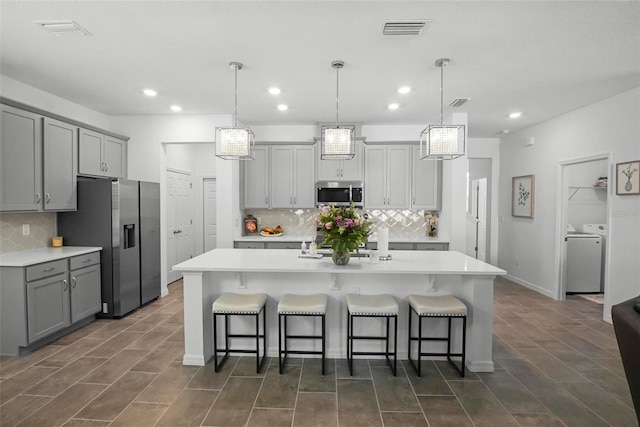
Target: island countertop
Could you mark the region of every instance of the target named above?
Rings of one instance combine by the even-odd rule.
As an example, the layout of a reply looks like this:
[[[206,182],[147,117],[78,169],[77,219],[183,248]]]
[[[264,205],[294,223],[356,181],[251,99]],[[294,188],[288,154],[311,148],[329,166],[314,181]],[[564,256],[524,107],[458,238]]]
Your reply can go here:
[[[384,274],[419,274],[491,276],[506,274],[503,270],[455,251],[391,251],[392,260],[370,263],[367,257],[358,258],[353,257],[347,266],[336,266],[328,256],[321,259],[305,258],[298,258],[299,250],[237,249],[216,249],[174,266],[172,269],[183,272],[201,272],[205,271],[230,272],[308,273],[328,273],[351,274],[365,273]]]
[[[172,268],[183,273],[184,285],[185,350],[182,360],[185,365],[204,365],[213,355],[212,322],[212,304],[222,292],[248,293],[261,292],[268,296],[266,305],[267,329],[266,334],[271,337],[266,352],[268,356],[277,357],[278,318],[276,310],[277,303],[285,293],[302,294],[326,293],[328,297],[326,321],[328,357],[344,358],[346,353],[346,334],[344,322],[346,300],[348,293],[389,294],[399,303],[397,341],[402,344],[397,348],[400,360],[407,358],[407,338],[408,294],[451,294],[457,296],[469,309],[467,319],[467,368],[475,372],[492,372],[494,368],[492,357],[493,289],[494,278],[505,271],[455,251],[391,251],[392,260],[370,263],[368,258],[353,257],[348,265],[336,266],[330,257],[318,259],[298,257],[299,250],[239,249],[218,248],[177,265]],[[357,327],[358,333],[376,335],[379,322],[367,322]],[[303,320],[291,323],[295,333],[308,333],[310,322]],[[446,329],[446,321],[439,319],[429,328]],[[362,346],[376,351],[377,342],[363,342]],[[312,349],[317,343],[302,341],[301,345]],[[462,325],[453,325],[453,333],[459,336]],[[249,325],[241,325],[247,333]]]

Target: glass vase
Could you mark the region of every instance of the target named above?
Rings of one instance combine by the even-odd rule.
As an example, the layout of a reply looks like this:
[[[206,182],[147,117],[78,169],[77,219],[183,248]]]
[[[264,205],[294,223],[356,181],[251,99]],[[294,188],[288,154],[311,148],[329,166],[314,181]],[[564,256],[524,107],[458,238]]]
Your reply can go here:
[[[335,265],[344,265],[348,264],[350,259],[350,255],[349,251],[342,251],[334,249],[333,248],[332,255],[332,259]]]

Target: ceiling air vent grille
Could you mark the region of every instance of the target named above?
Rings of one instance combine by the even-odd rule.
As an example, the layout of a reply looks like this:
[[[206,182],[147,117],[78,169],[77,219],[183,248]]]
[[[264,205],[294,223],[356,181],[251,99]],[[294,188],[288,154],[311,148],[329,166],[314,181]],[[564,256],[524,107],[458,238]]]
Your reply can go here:
[[[471,98],[455,98],[449,105],[449,107],[460,107],[466,104],[470,99]]]
[[[74,21],[68,20],[66,21],[35,21],[36,24],[40,26],[46,31],[58,36],[59,35],[87,36],[92,34],[85,29]]]
[[[404,20],[402,21],[389,21],[384,24],[383,31],[383,35],[409,35],[420,36],[428,20]]]

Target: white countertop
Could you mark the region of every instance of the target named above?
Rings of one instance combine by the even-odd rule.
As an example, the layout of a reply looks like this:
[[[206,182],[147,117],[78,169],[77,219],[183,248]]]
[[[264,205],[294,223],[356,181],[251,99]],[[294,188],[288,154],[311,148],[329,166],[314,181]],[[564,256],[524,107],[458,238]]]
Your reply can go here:
[[[242,242],[300,242],[304,241],[309,242],[312,236],[292,235],[283,234],[283,235],[276,237],[264,237],[258,234],[251,236],[244,236],[236,237],[233,241]],[[409,238],[397,238],[390,235],[389,242],[392,243],[449,243],[449,239],[445,238],[437,237],[420,236]],[[377,239],[372,237],[368,242],[376,243]]]
[[[503,270],[455,251],[392,251],[392,261],[381,261],[377,263],[369,263],[369,258],[352,258],[347,266],[338,266],[333,263],[331,257],[325,257],[321,259],[305,258],[298,258],[299,250],[237,249],[224,249],[213,250],[174,266],[174,270],[185,272],[218,271],[222,272],[317,273],[330,273],[353,274],[361,273],[404,274],[447,274],[493,276],[507,274]]]
[[[62,246],[57,248],[50,247],[10,253],[0,255],[0,267],[22,267],[56,260],[94,252],[102,250],[101,247]]]

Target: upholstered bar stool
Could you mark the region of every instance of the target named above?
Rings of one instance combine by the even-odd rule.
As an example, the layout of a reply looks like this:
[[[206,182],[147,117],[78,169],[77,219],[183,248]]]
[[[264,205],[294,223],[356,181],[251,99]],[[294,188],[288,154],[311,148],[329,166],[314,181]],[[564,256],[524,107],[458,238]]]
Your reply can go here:
[[[254,294],[223,293],[212,305],[213,317],[214,364],[216,373],[228,358],[230,352],[239,353],[247,353],[256,354],[256,372],[259,373],[262,365],[265,361],[266,349],[266,303],[267,295],[262,293]],[[255,334],[234,334],[230,333],[230,316],[250,316],[255,318]],[[249,349],[232,349],[230,346],[230,338],[255,338],[255,350]],[[217,335],[217,320],[218,316],[224,316],[224,335],[225,347],[218,350]],[[259,316],[262,312],[263,322],[263,334],[259,333]],[[260,339],[262,339],[263,345],[263,355],[261,359],[259,353],[260,343]],[[218,364],[218,353],[224,353],[224,356]]]
[[[397,369],[397,318],[399,310],[398,305],[393,297],[389,295],[369,295],[347,294],[347,358],[350,375],[353,376],[353,355],[384,355],[395,377]],[[362,335],[356,336],[353,332],[353,323],[355,318],[373,318],[371,317],[386,318],[386,336],[370,336]],[[378,340],[385,341],[385,352],[355,352],[353,348],[353,340]],[[394,346],[393,352],[389,352],[390,330],[390,320],[394,318],[394,334],[393,338]],[[393,356],[393,364],[389,357],[389,356]]]
[[[464,379],[465,369],[466,329],[467,309],[466,305],[456,297],[451,295],[409,295],[408,348],[408,358],[418,377],[421,377],[421,360],[422,356],[446,356],[449,362],[460,374]],[[430,317],[448,318],[448,332],[446,337],[422,337],[423,320]],[[461,353],[451,353],[451,326],[453,318],[461,318],[463,323],[462,334],[462,349]],[[422,352],[422,341],[447,341],[447,352]],[[411,345],[412,341],[418,341],[418,348],[417,367],[411,358]],[[412,319],[414,312],[418,317],[418,337],[412,336]],[[450,357],[461,357],[460,368]]]
[[[317,354],[321,355],[322,361],[322,375],[325,375],[326,332],[325,322],[327,302],[327,295],[323,294],[305,295],[284,294],[278,304],[279,352],[279,371],[282,375],[284,365],[289,354]],[[292,316],[300,316],[321,317],[321,335],[290,335],[287,331],[287,319]],[[317,339],[321,340],[322,351],[288,350],[288,340],[295,340],[297,339]]]

